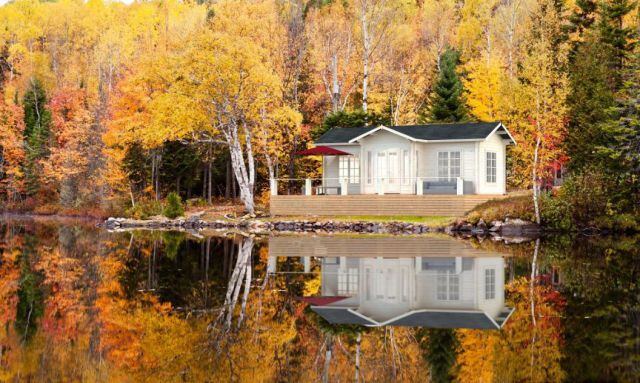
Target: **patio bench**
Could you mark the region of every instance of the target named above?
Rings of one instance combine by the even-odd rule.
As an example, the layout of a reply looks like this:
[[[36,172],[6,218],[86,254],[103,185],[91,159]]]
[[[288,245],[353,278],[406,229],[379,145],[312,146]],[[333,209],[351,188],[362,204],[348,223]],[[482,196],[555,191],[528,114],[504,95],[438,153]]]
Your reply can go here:
[[[457,180],[450,180],[452,181],[446,180],[448,181],[423,181],[423,190],[424,194],[457,194]]]

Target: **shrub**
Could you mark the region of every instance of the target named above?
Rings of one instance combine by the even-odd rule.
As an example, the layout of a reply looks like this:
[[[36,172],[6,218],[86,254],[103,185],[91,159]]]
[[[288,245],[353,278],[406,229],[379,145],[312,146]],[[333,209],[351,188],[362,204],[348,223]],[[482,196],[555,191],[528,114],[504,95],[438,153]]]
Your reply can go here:
[[[164,215],[169,218],[173,219],[180,216],[184,215],[184,209],[182,204],[181,197],[177,193],[173,192],[167,196],[166,205],[164,209]]]
[[[594,224],[599,228],[608,230],[620,233],[621,232],[640,232],[640,220],[635,216],[631,214],[615,214],[617,215],[599,217],[594,220]]]
[[[469,222],[474,224],[478,222],[481,217],[487,223],[497,220],[503,220],[508,217],[515,218],[519,218],[527,220],[533,220],[534,216],[532,199],[531,195],[523,195],[519,196],[515,196],[502,199],[496,199],[488,201],[477,206],[468,213],[466,218]]]
[[[127,209],[126,214],[130,217],[136,219],[146,219],[152,216],[158,215],[162,214],[162,204],[158,201],[147,199],[142,199],[137,202],[135,206]]]
[[[558,196],[554,196],[550,193],[542,193],[540,200],[540,210],[542,223],[547,227],[559,230],[568,230],[572,229],[573,225],[570,212],[570,206],[566,200]]]

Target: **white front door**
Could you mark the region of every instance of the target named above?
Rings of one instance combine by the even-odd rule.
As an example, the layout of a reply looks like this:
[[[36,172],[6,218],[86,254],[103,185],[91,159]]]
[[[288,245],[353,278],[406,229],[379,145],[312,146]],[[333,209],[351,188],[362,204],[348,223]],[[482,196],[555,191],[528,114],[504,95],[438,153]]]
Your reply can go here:
[[[412,285],[415,281],[412,274],[412,259],[377,259],[372,262],[369,260],[365,261],[365,294],[363,294],[363,300],[367,302],[384,302],[388,304],[399,304],[406,305],[410,303],[412,291]]]
[[[386,149],[388,150],[381,151],[377,153],[376,170],[376,177],[377,181],[384,189],[384,193],[400,193],[401,179],[401,172],[400,149]]]

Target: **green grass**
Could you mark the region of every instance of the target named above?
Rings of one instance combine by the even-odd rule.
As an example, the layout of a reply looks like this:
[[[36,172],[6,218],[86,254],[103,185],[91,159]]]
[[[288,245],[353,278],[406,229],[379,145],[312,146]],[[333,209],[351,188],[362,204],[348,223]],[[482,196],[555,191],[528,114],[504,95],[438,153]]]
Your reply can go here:
[[[398,215],[384,216],[365,215],[361,216],[281,216],[268,218],[270,221],[283,220],[311,220],[323,222],[329,221],[352,222],[357,222],[361,221],[368,222],[378,222],[382,223],[395,222],[403,222],[421,224],[432,227],[440,226],[444,226],[452,222],[455,218],[442,216],[420,216]]]

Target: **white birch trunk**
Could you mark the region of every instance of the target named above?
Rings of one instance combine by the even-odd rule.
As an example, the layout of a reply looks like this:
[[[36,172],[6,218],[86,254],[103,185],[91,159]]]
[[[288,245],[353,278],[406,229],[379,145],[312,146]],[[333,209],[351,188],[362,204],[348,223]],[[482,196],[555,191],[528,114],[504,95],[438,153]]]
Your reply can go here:
[[[533,198],[534,208],[536,223],[539,224],[541,223],[541,219],[539,205],[539,189],[540,189],[537,172],[538,165],[539,159],[538,160],[539,155],[538,153],[541,142],[541,138],[539,134],[538,134],[534,151],[534,157],[532,173],[533,191]]]
[[[369,32],[369,26],[367,20],[367,0],[362,0],[361,19],[363,39],[363,72],[362,95],[362,109],[366,114],[368,107],[368,88],[369,66],[369,59],[371,46]]]
[[[240,140],[237,121],[222,129],[230,151],[232,168],[240,189],[240,197],[244,205],[247,212],[251,214],[255,213],[254,196],[253,191],[255,175],[255,166],[251,143],[250,129],[245,125],[244,128],[246,142],[245,146],[247,153],[247,158],[248,166],[245,162],[244,154]]]

